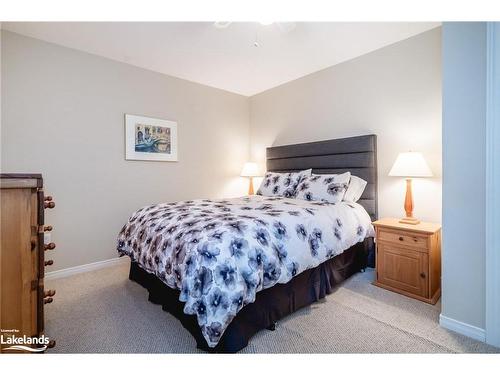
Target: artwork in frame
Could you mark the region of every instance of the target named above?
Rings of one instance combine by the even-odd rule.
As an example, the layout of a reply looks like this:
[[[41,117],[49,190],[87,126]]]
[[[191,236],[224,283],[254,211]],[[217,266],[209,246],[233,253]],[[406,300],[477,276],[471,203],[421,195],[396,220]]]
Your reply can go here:
[[[128,114],[125,114],[125,126],[126,160],[168,161],[178,161],[177,154],[177,123],[172,121]]]

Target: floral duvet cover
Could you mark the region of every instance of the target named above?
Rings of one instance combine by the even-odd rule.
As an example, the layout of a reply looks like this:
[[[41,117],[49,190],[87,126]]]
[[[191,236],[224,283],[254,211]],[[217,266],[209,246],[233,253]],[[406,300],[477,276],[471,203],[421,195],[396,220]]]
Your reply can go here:
[[[145,270],[154,274],[170,287],[180,290],[180,301],[185,302],[184,313],[196,315],[201,331],[210,347],[215,347],[231,321],[244,306],[255,301],[256,293],[279,283],[286,283],[296,275],[341,253],[357,243],[374,234],[369,215],[360,204],[344,202],[334,204],[279,197],[264,197],[259,195],[232,199],[216,200],[197,200],[158,204],[141,208],[132,215],[121,231],[118,238],[118,253],[128,256]]]

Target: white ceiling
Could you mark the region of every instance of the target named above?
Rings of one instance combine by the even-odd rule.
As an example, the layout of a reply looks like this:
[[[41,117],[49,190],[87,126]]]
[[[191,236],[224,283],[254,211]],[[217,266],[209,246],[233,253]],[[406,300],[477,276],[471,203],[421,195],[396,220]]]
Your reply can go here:
[[[215,28],[212,22],[164,22],[160,23],[126,22],[84,22],[70,23],[38,22],[34,23],[22,22],[3,22],[2,28],[11,31],[177,77],[248,96],[258,93],[303,76],[364,54],[439,26],[439,23],[296,23],[292,30],[284,31],[280,24],[263,25],[258,23],[233,23],[225,29]],[[254,47],[256,37],[260,46]]]

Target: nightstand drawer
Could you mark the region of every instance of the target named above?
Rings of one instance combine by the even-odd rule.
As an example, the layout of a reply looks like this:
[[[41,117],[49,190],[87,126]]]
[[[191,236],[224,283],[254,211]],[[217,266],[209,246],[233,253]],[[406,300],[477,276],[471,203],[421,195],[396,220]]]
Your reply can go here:
[[[379,228],[377,238],[380,241],[385,241],[406,246],[413,247],[420,249],[428,249],[428,237],[426,236],[415,234],[415,233],[398,230],[399,231],[393,231],[389,229]]]

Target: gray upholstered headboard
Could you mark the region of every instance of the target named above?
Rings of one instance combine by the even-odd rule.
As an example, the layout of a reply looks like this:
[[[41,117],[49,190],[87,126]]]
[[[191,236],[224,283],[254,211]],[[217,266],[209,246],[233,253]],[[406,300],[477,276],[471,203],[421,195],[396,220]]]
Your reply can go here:
[[[267,148],[267,170],[273,172],[290,172],[312,168],[313,173],[320,174],[341,173],[349,171],[353,174],[367,181],[367,186],[359,202],[375,221],[378,217],[377,180],[377,142],[376,135],[366,135],[353,137],[306,143],[271,147]]]

